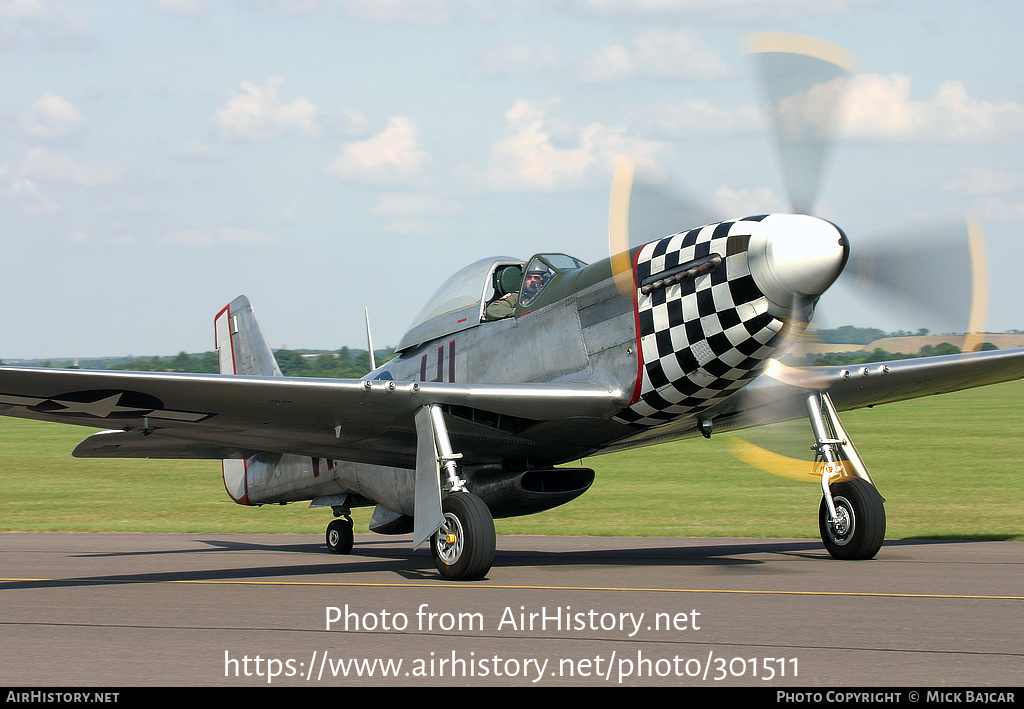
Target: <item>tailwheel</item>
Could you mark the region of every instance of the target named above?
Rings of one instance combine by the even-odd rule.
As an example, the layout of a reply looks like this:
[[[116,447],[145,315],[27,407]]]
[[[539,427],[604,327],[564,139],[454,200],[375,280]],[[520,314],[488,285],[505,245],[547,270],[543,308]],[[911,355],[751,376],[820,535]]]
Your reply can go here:
[[[496,540],[493,520],[489,510],[480,498],[468,492],[448,494],[442,501],[443,524],[430,538],[431,549],[436,568],[445,579],[469,581],[483,579],[490,569],[494,559]]]
[[[353,524],[352,518],[346,515],[342,517],[335,519],[327,525],[326,538],[326,544],[329,552],[337,554],[347,554],[351,552],[354,543]]]
[[[885,531],[885,515],[882,497],[871,483],[861,478],[850,477],[837,480],[829,486],[836,512],[836,522],[830,522],[827,502],[823,497],[819,511],[819,527],[822,540],[829,554],[836,559],[850,560],[869,559],[875,557],[883,542]]]

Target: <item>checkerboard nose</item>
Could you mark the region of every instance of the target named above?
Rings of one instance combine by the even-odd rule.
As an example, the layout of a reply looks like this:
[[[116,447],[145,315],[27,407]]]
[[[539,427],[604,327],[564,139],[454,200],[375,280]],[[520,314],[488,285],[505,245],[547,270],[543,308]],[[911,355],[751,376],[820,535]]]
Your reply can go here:
[[[791,309],[796,299],[813,301],[828,289],[841,273],[849,255],[849,246],[845,235],[839,228],[827,221],[807,215],[773,214],[762,220],[753,231],[748,245],[748,261],[751,274],[757,286],[772,303],[783,311]]]

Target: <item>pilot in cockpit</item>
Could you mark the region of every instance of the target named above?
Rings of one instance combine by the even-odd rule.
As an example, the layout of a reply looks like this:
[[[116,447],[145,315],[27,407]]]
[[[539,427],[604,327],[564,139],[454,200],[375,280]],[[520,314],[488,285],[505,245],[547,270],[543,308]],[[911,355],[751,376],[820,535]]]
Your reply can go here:
[[[524,305],[531,303],[539,294],[548,280],[550,274],[548,270],[540,264],[531,264],[531,268],[527,272],[524,277],[519,302]]]

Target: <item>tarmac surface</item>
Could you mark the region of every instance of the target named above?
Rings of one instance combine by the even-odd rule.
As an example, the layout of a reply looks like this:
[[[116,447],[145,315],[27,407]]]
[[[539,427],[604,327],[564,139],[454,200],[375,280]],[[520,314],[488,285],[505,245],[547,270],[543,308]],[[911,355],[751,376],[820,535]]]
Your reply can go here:
[[[435,571],[428,549],[411,550],[409,537],[358,536],[352,555],[330,556],[316,535],[0,533],[0,684],[19,687],[272,686],[601,686],[894,687],[1020,687],[1024,680],[1024,542],[888,541],[874,561],[842,562],[830,559],[818,540],[547,537],[499,537],[496,561],[486,581],[447,583]]]

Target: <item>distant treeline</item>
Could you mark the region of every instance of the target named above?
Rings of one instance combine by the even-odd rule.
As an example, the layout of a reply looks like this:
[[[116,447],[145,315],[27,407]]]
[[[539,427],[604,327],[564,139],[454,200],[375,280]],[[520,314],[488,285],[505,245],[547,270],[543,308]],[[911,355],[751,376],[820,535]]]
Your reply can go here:
[[[935,346],[925,345],[918,354],[891,353],[879,348],[875,348],[871,351],[861,350],[853,352],[809,353],[802,357],[794,355],[785,355],[781,360],[787,364],[797,366],[821,366],[861,364],[867,362],[881,362],[960,353],[961,349],[949,343],[941,343]],[[997,350],[997,346],[990,342],[985,342],[975,347],[975,351]]]
[[[278,350],[274,353],[284,376],[331,378],[360,378],[370,371],[368,351],[343,347],[338,351]],[[142,371],[163,371],[187,373],[218,373],[218,353],[211,351],[198,354],[180,353],[174,357],[114,358],[75,361],[61,360],[33,362],[33,366]],[[891,353],[879,348],[855,351],[818,354],[810,353],[805,356],[785,355],[782,359],[787,364],[798,366],[854,365],[869,362],[880,362],[960,353],[961,349],[949,343],[942,343],[934,346],[926,345],[916,354]],[[835,329],[814,331],[814,341],[831,344],[866,344],[888,337],[924,336],[929,334],[928,330],[887,333],[878,329],[843,326]],[[394,348],[375,350],[375,363],[379,366],[395,356]],[[975,350],[994,350],[999,348],[991,342],[983,342]]]
[[[368,351],[362,350],[351,350],[346,346],[337,351],[297,351],[282,349],[273,353],[284,376],[331,378],[358,378],[370,372]],[[34,362],[34,366],[70,368],[191,373],[217,373],[219,369],[217,352],[209,351],[204,353],[192,354],[181,352],[174,357],[112,358],[76,361],[58,360]],[[392,347],[374,351],[377,367],[395,355]]]
[[[914,331],[899,330],[891,332],[886,332],[876,328],[864,328],[847,325],[832,329],[809,329],[806,333],[806,342],[813,342],[833,344],[859,344],[866,345],[884,338],[921,337],[930,335],[930,331],[924,328]],[[1010,330],[1009,333],[1018,333],[1018,330]]]

